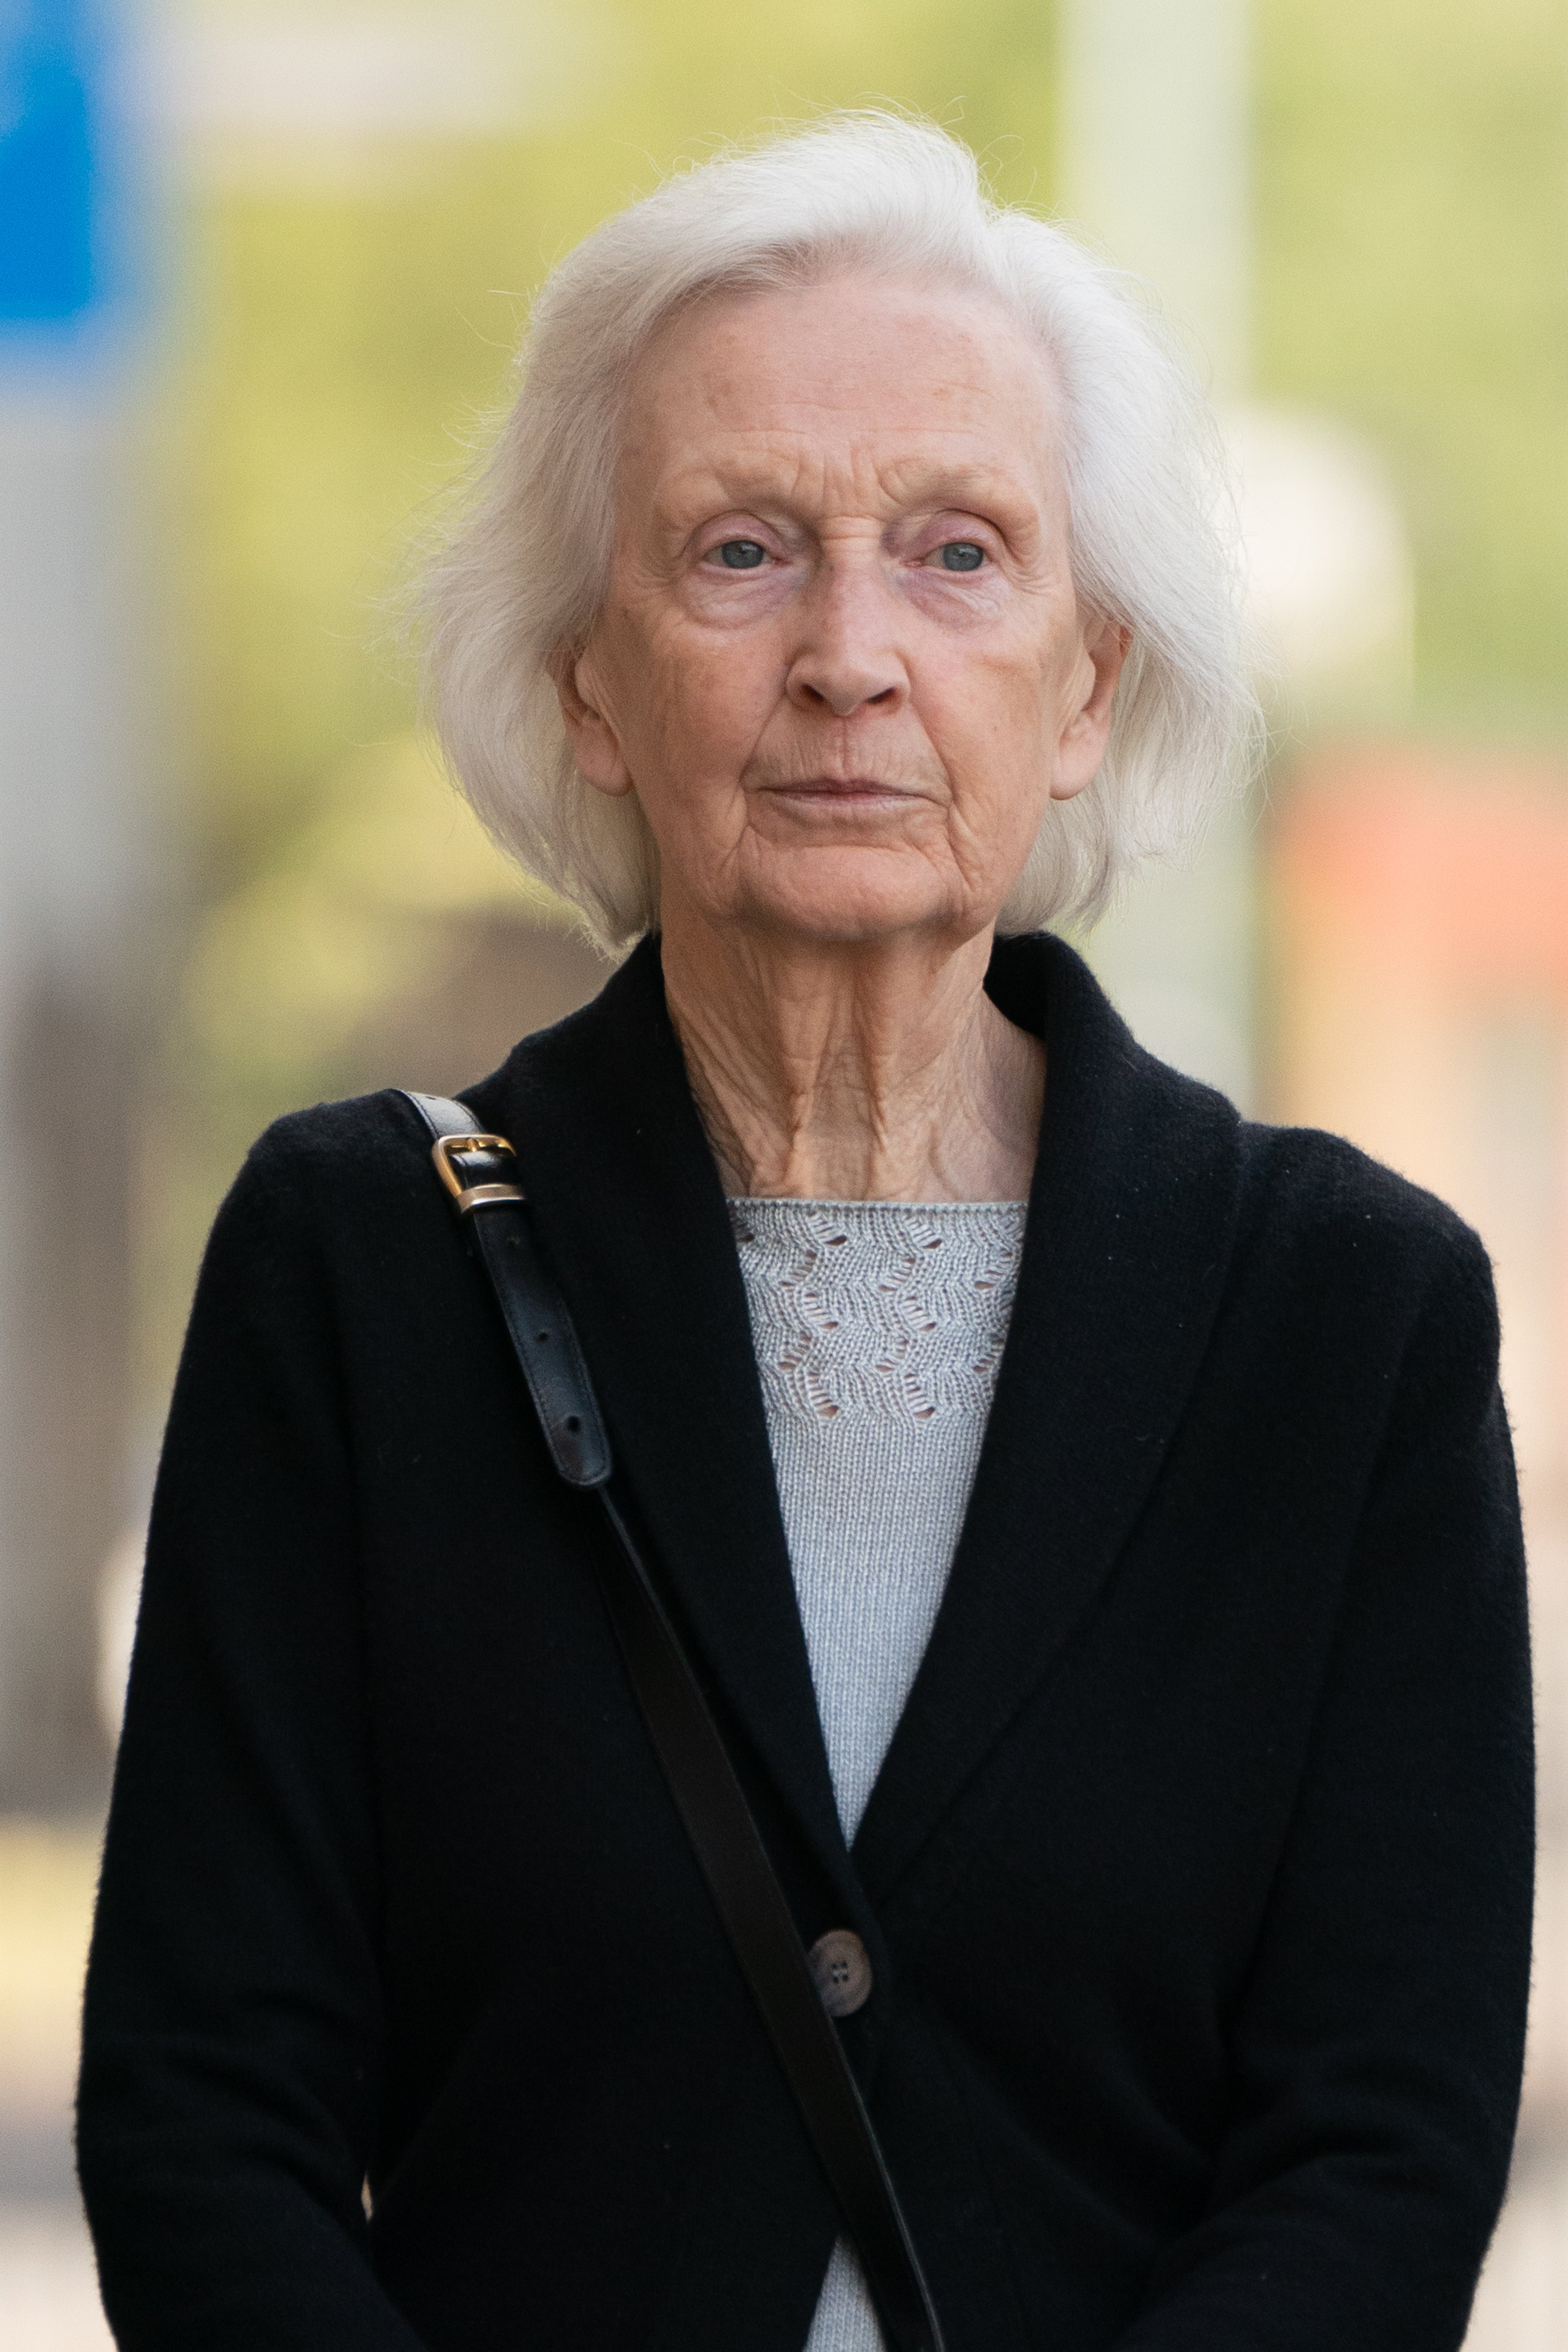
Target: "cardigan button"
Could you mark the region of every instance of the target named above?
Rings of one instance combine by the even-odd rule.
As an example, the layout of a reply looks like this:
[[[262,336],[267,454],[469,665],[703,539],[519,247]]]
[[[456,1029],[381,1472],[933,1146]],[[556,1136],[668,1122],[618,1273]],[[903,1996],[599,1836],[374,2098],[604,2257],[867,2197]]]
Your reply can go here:
[[[867,1949],[858,1936],[846,1928],[826,1931],[811,1948],[807,1958],[824,2008],[831,2017],[841,2018],[858,2011],[869,1998],[873,1986],[873,1973]]]

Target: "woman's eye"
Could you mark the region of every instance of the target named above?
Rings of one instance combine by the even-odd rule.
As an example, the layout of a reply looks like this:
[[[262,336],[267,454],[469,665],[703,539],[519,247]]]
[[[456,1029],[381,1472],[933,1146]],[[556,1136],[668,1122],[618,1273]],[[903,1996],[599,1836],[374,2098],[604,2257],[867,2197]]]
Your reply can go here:
[[[742,571],[758,568],[765,562],[766,551],[761,543],[753,540],[742,538],[730,540],[721,544],[717,551],[723,564],[730,569]]]
[[[984,550],[978,542],[958,541],[946,543],[940,549],[940,558],[942,568],[953,572],[972,572],[979,569],[984,561]]]

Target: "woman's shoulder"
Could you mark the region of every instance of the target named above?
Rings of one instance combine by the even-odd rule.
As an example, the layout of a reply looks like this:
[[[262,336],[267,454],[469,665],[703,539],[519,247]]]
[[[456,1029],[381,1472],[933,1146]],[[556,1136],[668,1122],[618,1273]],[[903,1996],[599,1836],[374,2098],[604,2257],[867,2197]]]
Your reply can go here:
[[[308,1252],[312,1243],[337,1255],[340,1243],[351,1235],[384,1245],[394,1226],[403,1245],[430,1222],[422,1213],[442,1205],[439,1187],[430,1163],[428,1138],[412,1104],[395,1088],[320,1104],[279,1117],[254,1141],[217,1214],[212,1242],[218,1250]]]
[[[412,1172],[428,1173],[428,1141],[415,1108],[400,1090],[389,1088],[360,1096],[326,1101],[279,1116],[260,1133],[247,1152],[237,1181],[294,1200],[329,1198],[343,1182],[399,1183]]]
[[[1491,1264],[1479,1235],[1448,1202],[1340,1136],[1321,1129],[1242,1121],[1239,1128],[1244,1228],[1250,1226],[1276,1261],[1283,1255],[1314,1280],[1351,1284],[1371,1306],[1380,1295],[1408,1303],[1436,1291],[1455,1305],[1465,1299],[1484,1323],[1496,1323]]]

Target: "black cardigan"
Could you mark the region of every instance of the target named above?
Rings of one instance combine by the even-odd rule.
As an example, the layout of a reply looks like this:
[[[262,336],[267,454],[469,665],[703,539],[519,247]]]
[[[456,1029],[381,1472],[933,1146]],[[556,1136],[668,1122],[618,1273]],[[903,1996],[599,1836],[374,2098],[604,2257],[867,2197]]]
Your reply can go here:
[[[1442,1205],[1325,1135],[1258,1127],[1138,1049],[1074,954],[1043,936],[998,949],[988,985],[1005,1012],[1047,1040],[1047,1100],[1014,1318],[970,1512],[934,1636],[851,1854],[841,1841],[793,1593],[735,1251],[647,942],[583,1013],[524,1042],[470,1102],[515,1143],[540,1232],[576,1314],[631,1496],[731,1734],[806,1938],[847,1924],[870,1948],[877,1989],[845,2031],[957,2352],[1447,2352],[1457,2345],[1508,2168],[1525,2014],[1532,1836],[1530,1693],[1521,1545],[1489,1268],[1477,1239]],[[88,1989],[79,2152],[109,2313],[127,2352],[801,2352],[837,2221],[658,1776],[595,1591],[593,1506],[554,1482],[468,1236],[438,1189],[413,1109],[392,1092],[284,1119],[257,1147],[218,1219],[198,1290],[160,1479]]]

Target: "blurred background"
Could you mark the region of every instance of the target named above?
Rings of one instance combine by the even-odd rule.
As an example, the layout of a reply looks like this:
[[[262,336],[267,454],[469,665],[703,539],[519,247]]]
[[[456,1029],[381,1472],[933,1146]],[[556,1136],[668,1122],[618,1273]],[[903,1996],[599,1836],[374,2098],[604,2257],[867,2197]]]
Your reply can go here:
[[[1089,948],[1143,1040],[1260,1115],[1337,1129],[1458,1203],[1494,1254],[1532,1554],[1542,1740],[1542,1913],[1526,2116],[1511,2197],[1476,2311],[1472,2352],[1568,2347],[1568,0],[802,0],[777,11],[723,0],[413,0],[404,6],[271,0],[0,0],[0,2337],[15,2352],[100,2352],[108,2343],[71,2184],[68,2112],[82,1958],[158,1433],[204,1231],[251,1137],[285,1108],[388,1083],[451,1090],[596,988],[605,969],[554,906],[504,869],[427,761],[387,614],[395,582],[499,401],[531,289],[568,244],[684,156],[822,105],[891,100],[930,110],[976,147],[1004,196],[1048,208],[1158,287],[1222,406],[1240,478],[1256,615],[1272,646],[1270,772],[1186,873],[1151,878]]]

